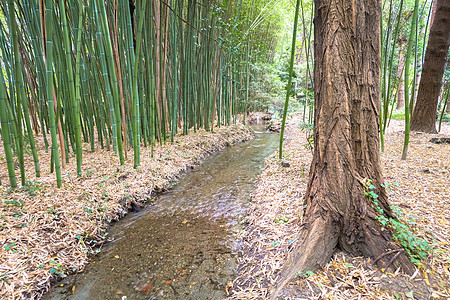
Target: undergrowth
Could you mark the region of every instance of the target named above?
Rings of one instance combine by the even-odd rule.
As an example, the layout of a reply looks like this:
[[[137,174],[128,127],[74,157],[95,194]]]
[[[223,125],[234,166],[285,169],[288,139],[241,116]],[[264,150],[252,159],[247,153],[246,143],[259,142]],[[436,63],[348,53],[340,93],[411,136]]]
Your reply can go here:
[[[314,124],[312,123],[300,122],[299,125],[302,131],[306,133],[306,139],[307,143],[304,146],[305,148],[309,150],[313,150],[314,140],[314,134],[313,130],[314,128]]]
[[[390,118],[393,119],[400,120],[404,120],[405,118],[405,113],[404,109],[400,109],[398,110],[394,110],[391,115]]]
[[[364,191],[364,195],[370,199],[373,204],[375,209],[378,213],[376,219],[382,226],[390,228],[393,233],[393,238],[397,243],[403,247],[408,254],[412,263],[420,266],[421,260],[425,259],[428,253],[434,251],[429,242],[426,240],[417,236],[413,229],[413,225],[409,220],[405,220],[405,213],[398,207],[391,207],[395,217],[393,218],[387,218],[384,214],[384,210],[379,205],[378,200],[379,196],[374,192],[375,188],[370,179],[365,179],[360,182],[363,184]],[[391,186],[387,185],[382,185],[383,188],[389,189]]]

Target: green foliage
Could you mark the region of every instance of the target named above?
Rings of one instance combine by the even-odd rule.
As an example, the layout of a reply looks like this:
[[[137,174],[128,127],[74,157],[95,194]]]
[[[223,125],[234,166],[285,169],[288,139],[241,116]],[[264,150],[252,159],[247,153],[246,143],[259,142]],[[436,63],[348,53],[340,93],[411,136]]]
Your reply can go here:
[[[282,96],[283,90],[283,83],[278,75],[278,71],[274,65],[264,62],[258,62],[254,63],[251,63],[250,66],[253,76],[252,82],[250,82],[248,110],[251,111],[267,111],[274,108],[271,106],[281,107],[283,102]]]
[[[17,245],[16,244],[15,242],[12,242],[8,244],[7,243],[4,249],[6,251],[13,251],[15,253],[19,252],[15,249],[13,248]]]
[[[21,198],[18,202],[15,198],[14,200],[10,200],[4,201],[5,204],[21,208],[23,208],[24,202]]]
[[[450,114],[444,114],[442,120],[444,122],[448,124],[450,124]]]
[[[31,197],[36,196],[36,192],[40,190],[41,188],[41,183],[37,181],[26,181],[24,186],[22,186],[19,190],[27,192]]]
[[[314,106],[314,92],[313,90],[305,89],[302,88],[297,90],[295,96],[298,100],[300,102],[305,105]]]
[[[39,177],[37,155],[35,151],[33,133],[41,134],[47,151],[49,147],[47,134],[51,133],[52,149],[51,172],[56,171],[58,187],[62,184],[59,158],[65,156],[68,161],[74,152],[77,163],[77,175],[82,177],[81,162],[82,157],[81,134],[94,152],[96,142],[102,148],[113,149],[120,159],[124,164],[122,144],[133,145],[134,166],[138,168],[141,145],[153,145],[157,141],[164,143],[169,136],[173,137],[180,124],[185,134],[192,128],[210,130],[215,126],[228,125],[237,120],[237,115],[252,110],[267,110],[274,106],[281,106],[280,95],[283,91],[283,85],[273,64],[285,29],[291,21],[289,1],[244,0],[240,1],[175,1],[120,1],[115,5],[109,1],[79,1],[67,6],[65,1],[45,0],[45,8],[36,1],[0,1],[0,75],[6,80],[0,80],[0,103],[1,139],[18,155],[24,187],[25,178],[23,153],[35,156],[36,177]],[[12,188],[16,187],[12,153],[6,159]],[[41,22],[40,13],[46,12],[45,23]],[[41,33],[45,26],[47,36]],[[30,112],[24,106],[30,103]],[[56,138],[57,134],[62,136],[61,141]],[[33,194],[33,187],[26,187]],[[11,136],[10,143],[4,140]],[[16,45],[22,45],[19,51]]]
[[[306,135],[306,139],[307,143],[304,145],[306,149],[311,150],[313,149],[314,143],[314,134],[313,132],[314,124],[310,123],[300,122],[299,125],[300,129],[301,127],[302,132],[305,132],[307,136]]]
[[[285,216],[281,216],[283,217],[278,217],[274,219],[274,222],[281,224],[285,224],[289,222],[289,218]]]
[[[377,214],[376,218],[382,226],[391,228],[393,235],[393,239],[406,250],[411,260],[415,264],[419,264],[421,260],[425,259],[428,253],[433,250],[428,241],[417,236],[413,229],[411,222],[409,224],[401,221],[405,214],[399,207],[393,207],[392,210],[394,212],[395,218],[387,218],[383,210],[379,205],[378,199],[379,197],[375,192],[376,187],[372,184],[372,180],[368,179],[364,179],[362,182],[364,190],[364,195],[370,199],[373,204]],[[382,187],[390,188],[386,185]]]
[[[299,126],[302,130],[302,131],[306,131],[307,132],[312,133],[314,126],[314,124],[310,123],[301,122],[300,121]]]
[[[291,75],[292,77],[292,82],[290,91],[290,95],[300,100],[305,98],[305,91],[309,91],[305,89],[304,90],[306,74],[306,62],[302,62],[294,65]],[[289,56],[285,55],[279,59],[281,59],[276,66],[278,70],[278,75],[284,86],[283,89],[285,91],[287,87],[287,84],[289,76]]]
[[[406,119],[405,118],[405,110],[403,109],[399,109],[401,110],[396,110],[392,112],[391,119],[402,120]]]
[[[5,273],[4,273],[0,275],[0,279],[1,279],[7,283],[9,282],[9,278],[7,277],[9,277],[9,273],[7,272]]]
[[[284,24],[287,20],[291,21],[290,14],[289,1],[274,1],[252,0],[243,0],[239,12],[235,11],[236,16],[228,27],[232,33],[233,41],[239,41],[246,40],[248,36],[251,36],[252,57],[257,61],[272,61],[276,50],[279,46],[278,43],[284,33]],[[229,1],[222,1],[222,7],[230,7]],[[238,45],[237,42],[232,45]]]
[[[19,191],[28,193],[29,196],[33,197],[37,195],[37,193],[41,188],[41,183],[37,181],[26,181],[24,186],[22,186],[19,190]],[[4,203],[10,205],[15,206],[21,208],[23,208],[24,204],[24,202],[22,199],[18,201],[16,199],[12,200],[4,201]],[[13,190],[11,189],[7,191],[11,192]]]
[[[381,37],[381,53],[380,94],[381,98],[380,115],[380,127],[381,149],[384,150],[384,136],[389,120],[390,112],[394,110],[397,101],[396,97],[399,85],[406,81],[405,90],[405,103],[406,107],[413,107],[408,104],[414,101],[416,89],[412,88],[411,99],[409,97],[409,92],[411,85],[413,88],[417,77],[416,74],[421,72],[421,64],[423,63],[425,50],[429,32],[429,23],[431,8],[431,1],[423,0],[416,1],[410,0],[390,0],[383,2],[382,14]],[[409,136],[409,123],[410,109],[407,109],[405,118],[404,112],[399,114],[394,113],[393,119],[404,119],[408,125],[404,127],[406,132],[405,136]],[[404,155],[406,158],[406,150],[408,141],[405,140],[405,146]],[[399,61],[405,62],[403,63],[399,67]],[[399,71],[402,70],[404,77]]]
[[[63,278],[67,276],[63,273],[67,270],[64,268],[63,268],[61,264],[55,262],[57,261],[53,260],[49,262],[49,263],[51,267],[49,271],[50,274],[59,275]],[[40,264],[39,268],[43,268],[45,266],[41,265]]]
[[[304,277],[306,278],[314,275],[314,272],[310,270],[308,270],[304,272],[300,271],[297,271],[297,272],[294,277],[294,278],[299,277]]]

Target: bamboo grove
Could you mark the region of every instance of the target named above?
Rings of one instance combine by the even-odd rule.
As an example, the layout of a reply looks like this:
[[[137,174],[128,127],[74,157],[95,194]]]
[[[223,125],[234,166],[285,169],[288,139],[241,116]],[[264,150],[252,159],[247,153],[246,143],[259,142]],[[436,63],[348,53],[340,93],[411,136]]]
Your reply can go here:
[[[405,119],[405,136],[402,159],[406,159],[408,147],[411,120],[418,93],[427,45],[433,18],[433,6],[436,10],[437,0],[382,0],[382,18],[380,26],[381,32],[381,51],[380,96],[379,116],[381,149],[384,150],[384,136],[392,117]],[[314,88],[314,82],[310,72],[314,67],[314,59],[311,52],[314,41],[311,41],[311,32],[313,32],[313,3],[309,1],[300,1],[299,5],[300,13],[299,17],[300,25],[301,43],[297,42],[295,53],[297,55],[295,72],[298,79],[294,79],[297,83],[291,95],[300,95],[303,107],[303,122],[309,124],[313,122],[311,118],[314,104],[313,96],[307,96],[313,94]],[[450,52],[447,61],[437,111],[439,115],[439,127],[446,113],[450,74]]]
[[[405,127],[405,135],[402,158],[406,160],[409,140],[410,127],[413,110],[417,97],[431,25],[437,0],[383,0],[381,32],[381,79],[380,96],[381,100],[380,115],[380,128],[381,148],[384,149],[384,136],[390,120],[394,113],[399,110],[404,111]],[[446,90],[448,90],[449,72],[449,60],[447,59],[447,70],[442,81],[441,94],[438,105],[437,112],[441,115],[440,120],[444,116],[446,103],[445,98]]]
[[[98,144],[102,148],[110,149],[118,155],[121,165],[132,154],[135,168],[140,165],[140,148],[172,141],[177,132],[187,134],[190,129],[195,131],[201,128],[212,131],[215,126],[234,123],[238,114],[246,115],[249,81],[247,74],[250,48],[250,21],[243,8],[246,4],[248,12],[251,5],[245,1],[175,0],[144,0],[135,2],[126,0],[65,0],[7,0],[0,3],[0,106],[1,134],[11,187],[17,187],[16,170],[18,164],[22,186],[26,180],[24,161],[25,143],[33,156],[36,177],[40,176],[40,165],[34,139],[39,135],[45,143],[45,150],[51,157],[51,171],[56,173],[57,186],[61,186],[61,169],[75,153],[78,176],[82,171],[82,143],[88,143],[92,152]]]

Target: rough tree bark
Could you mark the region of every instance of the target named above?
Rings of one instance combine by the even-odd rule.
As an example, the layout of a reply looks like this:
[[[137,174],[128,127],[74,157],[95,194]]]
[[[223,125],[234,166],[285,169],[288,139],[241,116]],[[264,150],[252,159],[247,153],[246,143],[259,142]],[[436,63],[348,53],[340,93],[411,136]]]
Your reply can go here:
[[[417,100],[413,112],[411,123],[411,130],[432,133],[437,133],[436,127],[437,105],[447,56],[450,42],[450,0],[437,0],[436,7],[436,12],[430,30],[429,39],[426,52],[422,74],[422,78],[420,82]]]
[[[314,151],[308,186],[305,197],[306,210],[298,242],[288,257],[271,298],[276,299],[281,296],[283,288],[298,271],[316,270],[326,265],[337,248],[343,250],[352,255],[378,258],[377,263],[380,267],[394,269],[399,267],[410,274],[414,269],[407,254],[392,240],[392,231],[381,226],[376,219],[376,212],[371,200],[364,196],[363,182],[365,178],[373,180],[375,191],[379,196],[378,202],[386,218],[393,217],[385,191],[380,185],[383,181],[381,173],[378,125],[380,58],[380,15],[381,9],[379,0],[315,0],[315,46],[315,80]],[[394,255],[399,255],[391,262]]]

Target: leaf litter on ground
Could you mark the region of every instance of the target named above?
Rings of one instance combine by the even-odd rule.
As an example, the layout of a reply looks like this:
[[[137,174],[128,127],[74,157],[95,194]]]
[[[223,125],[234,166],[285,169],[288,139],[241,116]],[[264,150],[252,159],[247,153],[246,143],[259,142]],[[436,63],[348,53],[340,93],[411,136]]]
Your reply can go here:
[[[12,191],[6,185],[8,178],[6,167],[0,168],[0,177],[4,185],[0,185],[0,299],[38,299],[49,289],[51,282],[75,272],[81,272],[87,263],[89,256],[101,252],[101,246],[108,238],[107,228],[110,222],[122,218],[129,209],[138,208],[158,192],[167,190],[183,171],[200,163],[202,158],[229,145],[241,142],[252,138],[253,134],[246,126],[239,125],[216,127],[214,132],[198,131],[185,136],[177,135],[173,144],[168,142],[164,145],[155,145],[152,158],[150,147],[141,149],[141,164],[138,169],[133,168],[132,150],[128,151],[128,161],[121,167],[118,157],[111,151],[98,147],[91,153],[89,144],[83,144],[83,175],[77,178],[75,157],[71,156],[71,160],[62,171],[63,175],[63,186],[57,189],[55,175],[49,172],[50,155],[44,152],[44,143],[42,137],[37,140],[42,177],[38,178],[34,177],[34,165],[31,157],[26,157],[27,184]],[[0,153],[4,153],[1,145]]]
[[[450,299],[450,293],[450,144],[430,144],[430,138],[449,136],[450,126],[444,123],[440,134],[411,133],[408,156],[405,161],[401,160],[404,134],[402,120],[391,120],[385,139],[385,150],[381,156],[385,183],[389,184],[388,195],[393,208],[401,213],[403,221],[410,225],[416,235],[426,240],[433,249],[428,255],[426,260],[411,277],[400,272],[388,273],[375,267],[369,258],[351,257],[341,252],[336,253],[324,269],[314,273],[301,274],[291,282],[284,292],[285,299]],[[282,161],[278,160],[278,151],[267,158],[265,168],[257,180],[256,187],[247,210],[247,225],[240,235],[243,246],[242,254],[239,258],[239,267],[237,276],[230,291],[229,299],[265,299],[269,297],[278,275],[284,265],[286,256],[295,246],[304,211],[303,200],[308,180],[312,152],[309,141],[310,132],[300,125],[301,116],[295,115],[288,120],[286,128],[286,137]],[[290,167],[282,167],[283,162]]]

